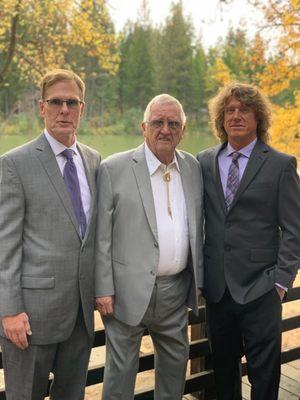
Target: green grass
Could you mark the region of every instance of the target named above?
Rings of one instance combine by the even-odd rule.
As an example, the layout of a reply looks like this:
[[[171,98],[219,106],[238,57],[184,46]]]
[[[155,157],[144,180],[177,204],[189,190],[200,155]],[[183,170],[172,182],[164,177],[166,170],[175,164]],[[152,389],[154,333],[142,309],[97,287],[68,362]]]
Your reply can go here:
[[[136,147],[144,141],[141,133],[141,136],[135,135],[83,135],[78,137],[78,140],[99,151],[104,158],[111,154],[118,152],[127,150]],[[201,150],[213,145],[217,142],[212,135],[197,133],[192,134],[187,134],[179,146],[181,148],[195,155]],[[36,136],[28,135],[4,135],[0,137],[0,155],[11,149],[21,145],[33,139]]]

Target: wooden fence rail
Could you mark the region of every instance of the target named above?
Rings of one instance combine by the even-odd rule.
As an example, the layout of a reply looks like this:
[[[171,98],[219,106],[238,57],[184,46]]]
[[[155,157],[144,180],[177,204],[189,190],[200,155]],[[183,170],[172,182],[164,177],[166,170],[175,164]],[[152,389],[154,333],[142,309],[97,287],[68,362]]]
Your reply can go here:
[[[212,393],[214,386],[213,370],[209,369],[204,370],[193,374],[186,379],[185,390],[185,394],[197,392],[204,389],[208,389]],[[196,340],[190,342],[190,348],[189,359],[193,360],[200,357],[205,357],[206,361],[205,365],[210,365],[210,351],[207,338]],[[103,382],[104,364],[102,364],[89,369],[86,386],[97,384]],[[285,363],[300,359],[300,342],[297,346],[282,351],[282,363]],[[299,313],[295,316],[283,319],[282,326],[282,332],[291,331],[300,327],[300,309]],[[154,355],[151,353],[140,357],[139,369],[139,373],[150,370],[154,368]],[[193,326],[197,324],[205,322],[205,306],[199,307],[199,316],[195,317],[190,311],[189,315],[189,325]],[[135,397],[136,400],[150,400],[154,398],[154,392],[152,387],[150,390],[145,390],[136,392]],[[95,332],[95,338],[93,347],[105,346],[105,331],[103,329]],[[285,302],[295,301],[300,299],[300,286],[290,290]],[[5,390],[0,390],[0,400],[5,400]],[[0,351],[0,369],[2,369],[2,356]],[[246,375],[246,365],[243,365],[243,375]],[[146,330],[144,335],[148,334]]]

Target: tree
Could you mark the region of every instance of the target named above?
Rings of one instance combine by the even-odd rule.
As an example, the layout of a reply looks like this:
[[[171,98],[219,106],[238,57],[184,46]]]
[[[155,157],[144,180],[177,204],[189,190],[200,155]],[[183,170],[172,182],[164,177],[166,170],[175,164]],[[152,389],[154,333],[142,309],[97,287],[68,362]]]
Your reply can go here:
[[[0,85],[4,85],[8,80],[9,73],[14,66],[23,78],[31,82],[37,82],[48,68],[76,66],[76,59],[72,58],[70,49],[74,47],[79,48],[82,54],[96,58],[100,67],[110,71],[115,71],[118,59],[115,52],[116,38],[113,32],[109,28],[109,19],[104,0],[82,0],[78,1],[66,0],[4,0],[1,5],[0,53],[1,57],[0,70]]]
[[[300,140],[299,136],[300,126],[300,40],[300,0],[281,0],[283,1],[270,0],[266,3],[262,1],[251,1],[257,7],[262,10],[265,16],[265,22],[262,28],[265,30],[271,30],[273,39],[271,43],[275,55],[270,59],[268,64],[260,76],[260,83],[264,90],[278,105],[274,106],[274,122],[272,128],[272,143],[281,149],[295,154],[299,156],[300,152]]]
[[[140,25],[136,23],[125,32],[124,39],[121,45],[121,59],[119,72],[120,86],[120,96],[122,107],[122,109],[131,107],[144,108],[147,103],[154,93],[154,70],[152,56],[150,49],[151,29]]]
[[[152,49],[153,33],[154,31],[151,25],[148,1],[144,0],[139,11],[138,22],[128,24],[123,33],[124,38],[121,45],[120,51],[121,59],[119,71],[119,81],[121,109],[135,108],[139,108],[143,109],[155,92],[154,62]]]
[[[206,108],[207,102],[207,70],[208,66],[205,52],[202,45],[199,40],[195,47],[193,59],[192,78],[191,76],[192,84],[192,89],[193,107],[190,111],[197,115],[201,114],[202,111]]]
[[[161,33],[161,40],[158,51],[160,63],[157,69],[158,84],[159,92],[165,92],[177,97],[181,101],[187,110],[194,109],[197,105],[193,93],[193,85],[195,82],[193,78],[194,58],[193,60],[194,52],[192,43],[193,35],[192,22],[183,16],[182,1],[180,1],[176,4],[172,4],[170,15],[167,19]]]

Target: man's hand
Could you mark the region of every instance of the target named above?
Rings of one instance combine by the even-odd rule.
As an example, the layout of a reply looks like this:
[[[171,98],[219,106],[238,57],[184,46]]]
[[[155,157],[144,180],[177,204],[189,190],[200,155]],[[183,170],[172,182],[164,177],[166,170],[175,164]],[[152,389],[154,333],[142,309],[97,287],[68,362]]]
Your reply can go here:
[[[113,315],[114,311],[114,307],[115,297],[113,296],[105,296],[101,297],[96,297],[95,300],[95,306],[96,308],[102,316],[109,316]]]
[[[28,343],[27,336],[32,334],[28,316],[25,312],[12,316],[7,316],[2,319],[2,323],[5,336],[13,343],[19,348],[23,350],[28,347]]]
[[[285,294],[286,293],[284,289],[276,285],[275,286],[276,290],[281,300],[282,301]]]

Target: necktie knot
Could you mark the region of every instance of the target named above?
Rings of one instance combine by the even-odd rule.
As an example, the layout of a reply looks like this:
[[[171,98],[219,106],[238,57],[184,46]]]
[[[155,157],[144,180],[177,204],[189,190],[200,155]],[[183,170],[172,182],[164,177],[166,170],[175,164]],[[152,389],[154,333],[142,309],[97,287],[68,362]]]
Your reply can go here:
[[[69,161],[73,159],[74,151],[71,149],[65,149],[65,150],[60,153],[68,160],[66,161]]]
[[[233,152],[231,156],[232,156],[232,162],[236,162],[239,158],[241,155],[241,153],[237,152]]]

